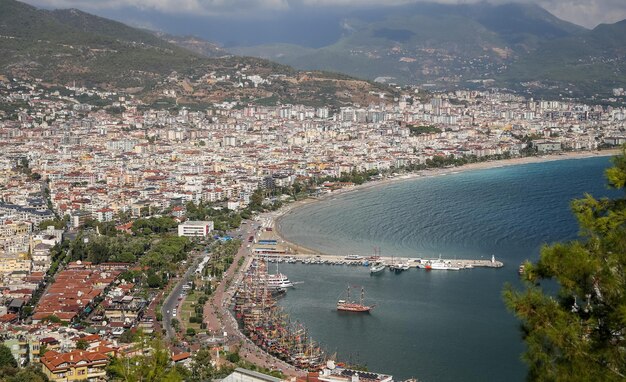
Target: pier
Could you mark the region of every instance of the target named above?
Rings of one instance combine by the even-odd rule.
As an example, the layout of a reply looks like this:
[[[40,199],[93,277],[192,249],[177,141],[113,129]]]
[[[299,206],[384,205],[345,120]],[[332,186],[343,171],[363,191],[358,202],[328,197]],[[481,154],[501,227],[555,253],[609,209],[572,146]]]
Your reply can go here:
[[[264,254],[260,253],[256,254],[257,257],[265,259],[271,262],[300,263],[305,264],[349,265],[354,266],[365,266],[377,262],[388,266],[400,264],[406,264],[410,268],[417,268],[429,262],[443,262],[459,268],[468,269],[479,267],[492,268],[500,268],[504,266],[504,262],[494,259],[459,259],[431,258],[413,258],[401,257],[379,256],[360,256],[356,258],[350,255],[344,256],[313,254],[290,253],[284,254]]]

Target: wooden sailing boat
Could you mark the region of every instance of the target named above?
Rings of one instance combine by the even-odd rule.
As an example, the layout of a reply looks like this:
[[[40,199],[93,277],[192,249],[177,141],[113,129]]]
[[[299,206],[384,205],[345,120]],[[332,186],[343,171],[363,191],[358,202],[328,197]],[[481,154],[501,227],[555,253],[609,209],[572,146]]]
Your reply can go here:
[[[361,292],[359,301],[350,301],[350,287],[348,284],[347,293],[347,299],[345,300],[340,299],[337,303],[337,311],[360,312],[370,312],[375,306],[369,306],[364,304],[364,289],[365,288],[361,287]]]

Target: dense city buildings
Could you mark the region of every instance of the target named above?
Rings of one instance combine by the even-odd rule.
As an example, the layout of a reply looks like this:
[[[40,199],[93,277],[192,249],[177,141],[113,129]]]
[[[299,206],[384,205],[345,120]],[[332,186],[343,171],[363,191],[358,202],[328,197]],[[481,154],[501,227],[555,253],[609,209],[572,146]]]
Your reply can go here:
[[[44,373],[52,380],[102,379],[109,355],[132,356],[139,350],[119,341],[121,336],[137,330],[148,334],[154,331],[156,291],[138,288],[132,271],[148,270],[146,263],[72,261],[59,268],[55,258],[69,251],[59,246],[65,235],[85,243],[101,235],[99,228],[109,224],[132,237],[132,221],[146,217],[172,216],[179,239],[204,239],[223,229],[214,221],[188,218],[188,203],[222,212],[241,211],[254,203],[260,189],[264,200],[282,200],[301,190],[316,195],[354,186],[357,174],[366,173],[377,178],[428,167],[453,165],[461,162],[598,149],[626,143],[626,110],[559,101],[534,100],[499,91],[460,91],[425,95],[413,88],[402,89],[401,96],[391,101],[384,92],[379,95],[381,103],[333,108],[297,105],[257,106],[233,102],[216,104],[206,110],[190,110],[183,107],[173,111],[151,109],[129,94],[81,88],[50,88],[38,82],[9,79],[0,81],[0,100],[24,105],[14,115],[0,118],[0,273],[2,339],[21,365],[40,361]],[[391,380],[391,376],[343,369],[318,375],[318,381]],[[280,253],[267,238],[260,237],[253,253]],[[160,288],[168,278],[148,272],[148,285]],[[188,362],[190,352],[172,353],[172,363]],[[90,321],[91,333],[82,331],[80,323]],[[111,103],[113,108],[97,108],[98,100]],[[195,273],[202,275],[208,256]],[[33,297],[33,311],[24,311]],[[204,339],[211,345],[216,336]],[[91,234],[75,238],[85,230]],[[42,346],[50,352],[40,355]]]

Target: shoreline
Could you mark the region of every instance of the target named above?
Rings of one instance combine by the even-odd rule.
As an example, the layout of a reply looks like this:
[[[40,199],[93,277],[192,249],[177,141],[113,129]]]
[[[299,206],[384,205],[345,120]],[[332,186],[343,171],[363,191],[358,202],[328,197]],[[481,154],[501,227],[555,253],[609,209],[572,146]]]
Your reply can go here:
[[[525,157],[497,160],[468,164],[456,167],[428,169],[408,173],[394,177],[371,181],[347,189],[343,189],[318,197],[311,197],[290,203],[269,215],[271,221],[270,225],[275,235],[290,254],[297,253],[301,255],[338,256],[335,254],[328,254],[287,240],[281,230],[281,220],[287,215],[297,208],[345,194],[384,186],[400,182],[423,178],[429,178],[438,176],[478,170],[483,170],[529,164],[565,160],[586,159],[596,157],[608,157],[617,155],[621,153],[620,149],[597,151],[580,151],[540,156]]]

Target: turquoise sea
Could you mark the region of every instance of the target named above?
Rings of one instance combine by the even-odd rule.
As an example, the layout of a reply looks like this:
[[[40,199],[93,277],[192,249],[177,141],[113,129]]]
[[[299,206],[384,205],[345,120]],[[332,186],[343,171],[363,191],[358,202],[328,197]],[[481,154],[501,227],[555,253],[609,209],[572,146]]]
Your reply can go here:
[[[293,281],[304,281],[281,300],[281,305],[297,320],[305,324],[314,338],[330,353],[337,353],[338,359],[366,365],[370,370],[392,374],[396,380],[415,377],[422,381],[523,381],[526,369],[519,358],[524,349],[516,320],[505,308],[501,298],[502,287],[507,281],[519,286],[517,267],[526,259],[537,260],[541,246],[547,243],[577,238],[578,227],[569,207],[571,200],[590,192],[595,197],[617,195],[617,191],[607,189],[603,173],[610,164],[608,156],[587,159],[565,160],[473,171],[404,181],[345,194],[296,209],[280,221],[280,229],[286,239],[326,253],[371,255],[378,246],[384,256],[464,258],[490,258],[493,254],[506,265],[501,269],[475,269],[456,272],[412,270],[397,275],[387,271],[371,277],[366,267],[319,265],[281,264],[279,269]],[[367,302],[377,305],[370,315],[341,314],[334,309],[336,301],[349,284],[365,286]]]

